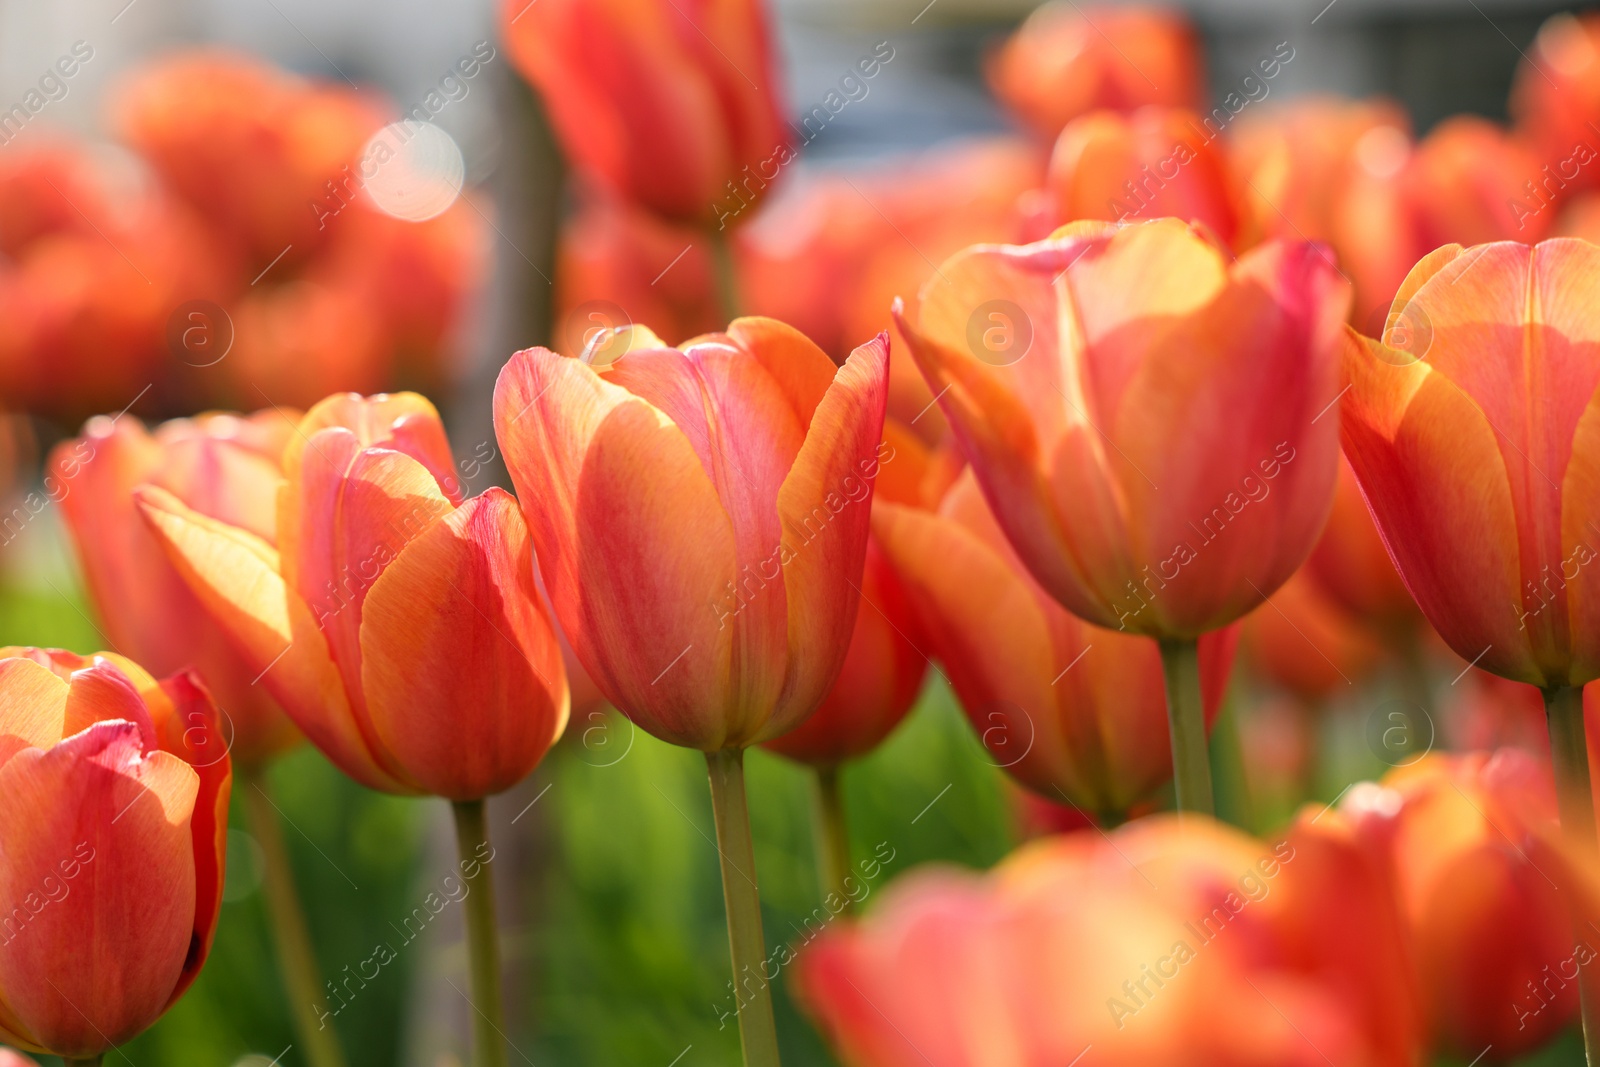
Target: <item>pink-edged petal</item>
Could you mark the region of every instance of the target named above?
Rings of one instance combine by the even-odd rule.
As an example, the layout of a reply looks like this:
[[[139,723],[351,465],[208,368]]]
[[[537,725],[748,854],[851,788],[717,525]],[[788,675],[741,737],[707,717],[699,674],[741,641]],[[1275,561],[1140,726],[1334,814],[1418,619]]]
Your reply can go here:
[[[887,334],[882,334],[857,348],[842,366],[813,417],[802,448],[777,497],[783,532],[780,559],[787,598],[789,672],[770,722],[761,724],[759,735],[743,739],[744,744],[785,733],[822,703],[844,660],[858,605],[859,587],[871,518],[871,494],[879,465],[887,395],[889,354]]]
[[[458,800],[476,799],[508,789],[532,770],[564,728],[568,712],[568,696],[559,643],[535,587],[529,537],[514,497],[493,488],[422,532],[373,586],[362,628],[363,676],[371,717],[381,744],[408,775],[431,793]]]

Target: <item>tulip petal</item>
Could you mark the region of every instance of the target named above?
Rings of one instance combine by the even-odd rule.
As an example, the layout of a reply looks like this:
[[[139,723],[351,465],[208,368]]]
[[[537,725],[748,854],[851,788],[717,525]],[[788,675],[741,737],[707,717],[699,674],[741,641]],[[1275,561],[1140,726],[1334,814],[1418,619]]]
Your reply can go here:
[[[501,372],[494,395],[497,436],[519,495],[551,601],[578,658],[610,700],[651,733],[672,743],[709,750],[723,748],[729,724],[768,710],[730,707],[731,608],[718,609],[734,589],[736,549],[733,528],[688,438],[653,405],[606,381],[588,366],[541,348],[518,352]],[[683,593],[703,589],[705,602]]]
[[[1546,681],[1518,619],[1519,587],[1518,530],[1508,481],[1494,433],[1470,398],[1430,365],[1347,331],[1343,366],[1351,385],[1343,400],[1342,429],[1344,448],[1393,561],[1427,618],[1457,653],[1502,676],[1535,684]],[[1471,538],[1460,537],[1461,530],[1476,531]]]
[[[428,792],[457,800],[477,799],[507,789],[529,773],[563,729],[569,708],[558,640],[537,593],[527,530],[514,497],[492,488],[418,534],[372,587],[362,627],[363,683],[374,728],[382,745]]]
[[[135,494],[142,511],[173,563],[258,676],[302,730],[342,770],[362,784],[381,791],[402,793],[416,791],[378,763],[352,714],[338,669],[310,610],[279,574],[277,553],[251,534],[198,514],[161,489],[146,486]]]
[[[786,397],[802,432],[809,430],[812,417],[833,382],[837,367],[819,347],[800,331],[778,320],[764,317],[747,317],[734,320],[726,332],[738,346],[755,357],[772,377]]]
[[[92,1056],[137,1034],[164,1010],[190,948],[195,902],[195,881],[189,823],[199,780],[176,756],[142,752],[137,726],[105,721],[46,751],[26,750],[0,769],[0,805],[9,815],[0,832],[0,906],[6,942],[0,956],[0,999],[28,1023],[39,1044],[69,1056]]]
[[[286,476],[292,479],[298,476],[304,453],[318,432],[335,427],[348,430],[355,435],[361,447],[383,444],[410,455],[429,469],[453,502],[459,502],[460,488],[454,476],[454,462],[441,419],[434,405],[423,396],[410,392],[365,396],[354,393],[335,394],[317,403],[305,414],[284,450],[283,467]]]
[[[48,749],[63,738],[69,689],[67,683],[48,668],[28,659],[8,657],[0,660],[0,768],[19,752],[27,748]]]
[[[746,744],[787,732],[822,702],[837,675],[849,646],[839,635],[851,633],[858,605],[859,587],[871,518],[870,496],[881,458],[882,426],[887,403],[889,350],[887,335],[882,333],[852,352],[813,415],[804,443],[776,498],[782,529],[783,584],[787,594],[788,671],[776,709],[757,737],[746,738]]]

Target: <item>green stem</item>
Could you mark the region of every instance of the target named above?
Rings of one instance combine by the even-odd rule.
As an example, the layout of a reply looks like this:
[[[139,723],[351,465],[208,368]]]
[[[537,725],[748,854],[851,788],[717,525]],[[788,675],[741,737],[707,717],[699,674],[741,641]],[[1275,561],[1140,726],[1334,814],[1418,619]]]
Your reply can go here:
[[[1177,808],[1181,812],[1195,812],[1212,815],[1215,811],[1199,674],[1197,641],[1193,640],[1162,639],[1159,643],[1165,678]]]
[[[503,1020],[503,1003],[492,875],[487,865],[493,854],[489,844],[484,800],[452,802],[462,872],[466,887],[466,921],[474,1022],[474,1067],[506,1067],[507,1059]]]
[[[1584,718],[1582,686],[1545,689],[1544,693],[1560,817],[1564,834],[1586,860],[1593,860],[1598,848]],[[1579,981],[1580,1008],[1586,1060],[1590,1067],[1600,1067],[1600,990],[1596,990],[1593,969],[1580,969]]]
[[[708,766],[727,919],[735,989],[751,993],[750,1001],[739,1004],[738,1016],[744,1067],[776,1067],[780,1064],[770,989],[764,970],[765,949],[744,780],[742,749],[726,749],[706,754]]]
[[[247,823],[264,855],[263,884],[278,962],[305,1060],[313,1067],[344,1067],[346,1062],[323,991],[323,983],[281,828],[280,818],[261,767],[238,767]]]
[[[1223,821],[1255,833],[1255,802],[1247,776],[1239,727],[1237,701],[1231,696],[1225,700],[1211,731],[1209,750],[1209,768],[1212,774],[1218,814]]]
[[[727,229],[713,229],[707,230],[711,253],[714,283],[719,307],[723,318],[730,322],[741,314],[742,308],[732,241],[732,231]]]
[[[813,782],[813,835],[820,888],[825,902],[830,894],[837,894],[842,902],[842,914],[853,914],[855,902],[847,890],[847,880],[852,869],[847,821],[845,815],[838,766],[815,768]]]

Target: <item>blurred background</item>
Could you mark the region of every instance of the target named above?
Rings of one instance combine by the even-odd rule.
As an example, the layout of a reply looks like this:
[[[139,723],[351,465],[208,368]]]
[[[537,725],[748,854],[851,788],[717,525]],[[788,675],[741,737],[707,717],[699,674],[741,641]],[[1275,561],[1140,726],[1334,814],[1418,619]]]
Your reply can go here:
[[[705,298],[703,249],[581,202],[562,176],[538,103],[511,66],[487,0],[360,2],[356,0],[0,0],[0,362],[6,361],[6,511],[0,543],[0,641],[93,650],[103,642],[54,507],[15,502],[37,488],[39,456],[93,413],[126,410],[152,420],[210,406],[300,408],[334,388],[422,387],[442,405],[472,490],[501,479],[489,424],[489,386],[510,351],[548,340],[570,352],[575,309],[610,300],[673,341],[717,324]],[[699,754],[665,746],[601,709],[576,712],[565,740],[525,785],[494,802],[516,1063],[678,1067],[735,1063],[738,1048],[705,770]],[[857,59],[887,41],[894,58],[823,130],[741,238],[755,303],[782,315],[786,287],[827,294],[827,285],[791,274],[791,257],[838,206],[806,199],[833,173],[853,175],[869,208],[932,148],[946,161],[981,152],[1029,157],[1025,127],[996,101],[984,77],[986,60],[1033,6],[1007,0],[777,0],[775,29],[790,112],[797,118],[823,100]],[[1389,98],[1404,108],[1416,138],[1460,112],[1503,122],[1515,77],[1558,5],[1537,0],[1199,0],[1181,5],[1200,33],[1211,97],[1221,100],[1282,43],[1293,51],[1261,106],[1315,94]],[[1234,814],[1263,832],[1283,822],[1302,798],[1333,800],[1349,780],[1380,774],[1398,758],[1370,739],[1395,701],[1438,706],[1422,745],[1436,743],[1435,720],[1479,744],[1543,740],[1541,715],[1427,642],[1410,659],[1330,628],[1317,634],[1343,684],[1271,669],[1274,634],[1246,635],[1246,659],[1233,683],[1256,717],[1244,752],[1252,794]],[[444,805],[367,793],[302,746],[271,771],[324,973],[338,982],[360,967],[452,869],[453,849]],[[1039,827],[1072,820],[1071,811],[1019,800],[935,671],[910,721],[845,779],[857,853],[883,859],[882,882],[923,861],[988,866]],[[185,1001],[108,1063],[222,1065],[299,1063],[263,916],[259,846],[239,827],[230,834],[226,901],[213,959]],[[352,983],[335,1022],[355,1064],[447,1067],[468,1025],[460,915],[450,907],[374,979]],[[753,752],[750,790],[769,938],[796,937],[818,919],[804,776],[793,764]],[[261,140],[295,115],[316,127],[301,144],[351,155],[378,127],[420,107],[447,137],[414,144],[393,185],[348,208],[313,165],[257,158]],[[891,222],[880,251],[912,266],[848,284],[902,288],[971,236],[938,233],[930,218],[987,211],[983,196],[934,192]],[[289,222],[259,217],[273,190],[236,204],[217,192],[314,173]],[[779,1028],[792,1064],[832,1063],[779,984]],[[807,329],[836,356],[871,333],[842,312]],[[196,82],[149,77],[150,64],[201,46],[210,74]],[[278,83],[273,67],[302,76],[327,97],[294,103],[308,82]],[[1570,1039],[1528,1063],[1580,1062]],[[1010,205],[1034,178],[993,194]],[[51,76],[63,56],[78,59],[71,77]],[[1446,189],[1473,177],[1444,167]],[[875,315],[895,292],[870,293]],[[146,277],[128,298],[128,269]],[[200,111],[211,126],[173,119]]]

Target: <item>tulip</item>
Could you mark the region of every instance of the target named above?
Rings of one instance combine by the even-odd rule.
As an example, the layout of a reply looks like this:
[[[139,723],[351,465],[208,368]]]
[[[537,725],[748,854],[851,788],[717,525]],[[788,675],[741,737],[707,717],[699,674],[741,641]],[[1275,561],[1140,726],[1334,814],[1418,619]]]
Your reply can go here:
[[[795,155],[776,95],[777,77],[762,4],[747,0],[675,3],[670,0],[507,0],[499,5],[501,30],[514,65],[540,92],[563,150],[575,167],[624,197],[670,219],[723,229],[734,220],[746,221],[750,207]]]
[[[167,332],[174,310],[189,301],[220,298],[217,281],[226,263],[190,211],[158,186],[130,189],[85,145],[45,138],[29,143],[8,144],[0,155],[0,319],[8,324],[0,334],[0,397],[20,409],[76,421],[97,410],[121,410],[147,399],[144,393],[173,360]]]
[[[1239,619],[1286,581],[1310,553],[1331,505],[1337,468],[1337,348],[1350,293],[1319,246],[1268,241],[1235,262],[1203,234],[1175,219],[1120,226],[1085,222],[1066,227],[1050,240],[1023,247],[976,246],[945,262],[914,318],[897,308],[897,319],[1004,533],[1037,581],[1067,609],[1093,625],[1152,636],[1163,642],[1180,807],[1210,807],[1210,791],[1194,640]]]
[[[1418,146],[1405,175],[1408,196],[1418,222],[1423,248],[1433,249],[1451,241],[1469,245],[1504,240],[1537,241],[1550,231],[1565,193],[1552,185],[1541,167],[1543,162],[1534,148],[1509,131],[1486,120],[1470,116],[1458,116],[1436,126]]]
[[[1079,117],[1062,130],[1051,158],[1048,185],[1054,196],[1058,219],[1065,222],[1086,219],[1122,221],[1174,216],[1203,223],[1225,244],[1232,244],[1238,235],[1240,210],[1225,156],[1215,141],[1217,131],[1203,126],[1199,115],[1180,109],[1145,108],[1128,116],[1102,111]]]
[[[1512,88],[1510,111],[1516,120],[1518,131],[1537,147],[1541,160],[1548,164],[1535,183],[1553,192],[1592,190],[1600,185],[1600,136],[1593,125],[1600,120],[1600,21],[1592,12],[1581,16],[1564,13],[1551,16],[1540,29],[1532,47],[1519,65]]]
[[[190,588],[307,737],[346,773],[366,786],[394,793],[429,793],[453,800],[463,873],[474,894],[467,921],[478,1014],[477,1055],[484,1064],[504,1063],[491,886],[481,868],[493,855],[485,833],[483,797],[509,788],[529,774],[564,728],[569,706],[559,644],[533,578],[528,532],[512,496],[496,488],[463,502],[442,424],[432,405],[418,395],[336,395],[317,404],[301,419],[283,455],[285,483],[279,493],[276,550],[251,530],[213,518],[155,485],[134,494],[149,525]]]
[[[949,490],[935,512],[881,501],[874,514],[874,533],[907,590],[932,654],[939,658],[972,725],[997,766],[1042,797],[1065,801],[1114,825],[1171,777],[1172,767],[1159,653],[1149,639],[1087,625],[1058,605],[1029,574],[1003,536],[969,471]],[[1206,725],[1215,722],[1233,653],[1232,630],[1204,637],[1203,665]]]
[[[996,96],[1042,135],[1053,139],[1069,121],[1096,108],[1130,112],[1142,106],[1199,107],[1203,100],[1203,73],[1199,45],[1192,27],[1182,13],[1155,8],[1094,6],[1084,9],[1075,4],[1049,3],[1037,8],[986,64],[987,79]]]
[[[1325,596],[1388,639],[1415,644],[1419,640],[1422,621],[1419,610],[1392,562],[1381,536],[1366,505],[1348,459],[1342,455],[1333,507],[1321,538],[1306,563],[1305,573]]]
[[[159,674],[194,666],[218,702],[254,836],[263,849],[268,903],[288,995],[307,1056],[319,1067],[337,1067],[345,1062],[332,1030],[318,1023],[326,1005],[279,820],[264,773],[267,762],[300,741],[299,732],[262,685],[256,684],[258,672],[213,624],[148,527],[134,501],[134,489],[146,483],[160,486],[203,515],[246,530],[270,544],[275,539],[278,489],[282,482],[281,456],[296,424],[288,412],[270,411],[247,417],[215,414],[164,423],[152,434],[130,415],[91,419],[80,438],[59,444],[51,456],[48,489],[59,498],[105,638]]]
[[[206,959],[220,908],[231,774],[224,733],[210,696],[192,673],[180,673],[159,682],[132,661],[110,652],[86,657],[58,650],[0,649],[0,809],[8,814],[0,828],[0,1039],[21,1049],[63,1056],[68,1062],[99,1063],[102,1053],[150,1027],[188,989]]]
[[[1353,686],[1376,669],[1385,652],[1374,636],[1361,626],[1360,621],[1326,595],[1307,570],[1301,570],[1243,622],[1242,639],[1251,663],[1265,678],[1310,704],[1319,704],[1337,691],[1353,692]]]
[[[1596,582],[1595,475],[1600,453],[1582,419],[1600,378],[1600,364],[1585,354],[1594,345],[1586,311],[1593,298],[1589,272],[1600,271],[1600,248],[1564,237],[1529,246],[1508,242],[1475,247],[1443,246],[1416,265],[1397,295],[1390,317],[1404,332],[1381,341],[1349,334],[1345,354],[1344,448],[1395,564],[1428,620],[1454,651],[1481,669],[1541,688],[1545,698],[1563,828],[1591,851],[1596,838],[1580,687],[1600,675],[1600,604],[1587,590]],[[1600,1017],[1584,1019],[1593,1059],[1600,1055]]]
[[[1548,768],[1526,752],[1510,749],[1496,753],[1430,754],[1415,764],[1389,772],[1380,784],[1364,783],[1348,791],[1341,806],[1360,838],[1392,870],[1419,973],[1427,1025],[1435,1047],[1470,1060],[1492,1046],[1496,1061],[1510,1060],[1533,1051],[1569,1025],[1578,1016],[1577,967],[1596,957],[1593,932],[1583,931],[1576,945],[1554,870],[1542,872],[1524,849],[1521,820],[1531,818],[1554,827],[1558,813]]]
[[[845,1063],[884,1067],[1002,1067],[1089,1062],[1117,1065],[1355,1065],[1409,1067],[1417,1056],[1415,1001],[1405,983],[1399,922],[1384,879],[1346,834],[1305,825],[1271,846],[1202,818],[1185,824],[1160,816],[1134,822],[1108,836],[1079,831],[1030,843],[985,875],[929,867],[898,880],[865,922],[831,926],[800,954],[796,975],[798,997]]]
[[[515,354],[500,374],[493,401],[497,438],[520,497],[554,611],[579,660],[609,700],[643,729],[671,743],[705,751],[710,772],[735,974],[765,959],[743,782],[743,749],[797,728],[822,703],[845,661],[857,613],[873,483],[880,467],[889,344],[883,335],[857,349],[840,368],[799,332],[774,320],[748,317],[673,350],[637,326],[604,359],[563,357],[540,347]],[[769,990],[764,986],[739,1016],[745,1062],[769,1067],[778,1061]]]

